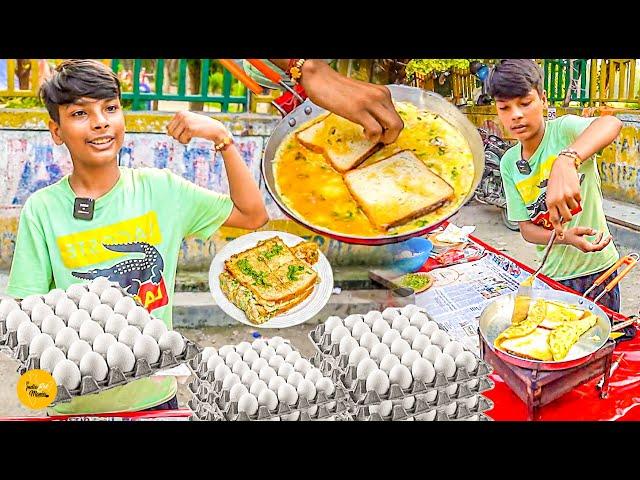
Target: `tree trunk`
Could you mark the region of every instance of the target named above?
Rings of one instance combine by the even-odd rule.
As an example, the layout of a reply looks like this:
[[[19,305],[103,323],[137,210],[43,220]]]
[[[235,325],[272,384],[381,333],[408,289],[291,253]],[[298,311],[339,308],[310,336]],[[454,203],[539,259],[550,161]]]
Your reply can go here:
[[[188,74],[189,92],[192,94],[200,94],[201,64],[201,60],[195,60],[193,61],[188,61],[187,70]],[[204,107],[204,103],[200,102],[189,102],[189,106],[190,110],[195,111],[203,111]]]
[[[18,78],[19,86],[19,90],[30,90],[30,85],[31,63],[30,59],[17,59],[16,64],[16,74]]]

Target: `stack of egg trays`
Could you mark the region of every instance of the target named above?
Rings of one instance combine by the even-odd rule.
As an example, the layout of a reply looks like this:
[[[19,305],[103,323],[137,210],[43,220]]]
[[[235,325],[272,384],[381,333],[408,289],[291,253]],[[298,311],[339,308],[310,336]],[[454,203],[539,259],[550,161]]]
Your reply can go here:
[[[193,359],[189,364],[195,374],[195,378],[187,386],[197,400],[204,402],[221,412],[224,420],[233,421],[270,420],[274,417],[281,417],[300,411],[299,421],[323,420],[333,417],[344,419],[350,418],[350,411],[353,405],[347,392],[341,385],[334,382],[335,389],[332,395],[328,396],[323,392],[318,392],[315,399],[311,402],[304,398],[299,398],[296,404],[290,406],[285,404],[279,403],[277,408],[271,412],[266,406],[260,406],[256,414],[251,416],[243,412],[238,412],[237,403],[229,401],[229,391],[222,391],[222,381],[214,381],[214,371],[207,371],[206,362],[198,361],[201,357],[199,354],[199,358]],[[309,414],[309,410],[315,410],[313,414]]]

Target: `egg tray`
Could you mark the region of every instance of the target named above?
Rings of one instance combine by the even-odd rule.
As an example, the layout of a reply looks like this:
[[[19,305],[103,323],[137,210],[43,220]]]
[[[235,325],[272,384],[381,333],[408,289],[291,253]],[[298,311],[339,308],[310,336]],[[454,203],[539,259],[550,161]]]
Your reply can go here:
[[[177,366],[190,361],[200,352],[200,348],[194,343],[183,337],[185,344],[185,351],[179,355],[175,357],[170,350],[163,350],[158,361],[150,365],[146,359],[137,359],[131,372],[124,373],[117,367],[109,368],[106,380],[98,381],[91,376],[83,376],[79,388],[71,390],[58,384],[56,397],[52,405],[71,401],[74,397],[98,393],[154,374],[159,371]],[[39,369],[39,359],[35,356],[28,356],[28,345],[22,343],[15,351],[15,358],[23,363],[18,369],[18,373],[22,376],[27,370]]]
[[[376,420],[389,421],[399,421],[425,414],[429,414],[433,417],[427,420],[465,420],[474,415],[481,414],[493,408],[495,404],[485,397],[479,394],[465,399],[456,399],[452,400],[445,392],[439,392],[437,397],[434,401],[429,402],[422,396],[417,396],[413,405],[410,409],[405,409],[402,404],[402,400],[394,400],[391,414],[388,416],[382,416],[377,412],[372,412],[374,405],[358,405],[353,411],[353,416],[356,421],[369,421],[373,415]],[[451,413],[447,413],[450,408],[455,405],[455,410]],[[476,399],[471,408],[469,405],[471,399]]]
[[[323,407],[330,415],[348,411],[353,405],[347,392],[339,385],[335,385],[335,392],[329,397],[323,392],[317,392],[315,400],[309,401],[305,398],[299,398],[295,405],[288,405],[279,403],[277,408],[273,411],[268,410],[265,406],[260,406],[257,414],[248,419],[255,420],[268,419],[275,416],[287,415],[296,412],[306,412],[314,407]],[[205,401],[209,404],[214,405],[222,411],[226,419],[233,420],[238,415],[237,408],[237,403],[229,400],[229,391],[222,391],[222,381],[211,382],[205,379],[201,379],[196,376],[188,385],[189,391],[201,401]]]

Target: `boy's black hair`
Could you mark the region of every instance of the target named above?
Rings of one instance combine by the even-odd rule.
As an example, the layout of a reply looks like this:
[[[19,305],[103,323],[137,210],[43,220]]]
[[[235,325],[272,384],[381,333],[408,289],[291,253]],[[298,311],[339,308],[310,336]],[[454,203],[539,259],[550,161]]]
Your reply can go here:
[[[121,89],[120,82],[116,74],[109,68],[97,60],[87,59],[73,59],[63,61],[55,70],[52,76],[41,85],[39,95],[46,107],[50,116],[57,124],[60,120],[58,106],[73,103],[83,97],[100,100],[105,99],[120,98]]]
[[[487,82],[488,94],[494,98],[499,99],[509,99],[526,96],[532,89],[536,89],[541,96],[544,90],[543,81],[543,73],[540,67],[531,59],[505,59],[493,67]]]

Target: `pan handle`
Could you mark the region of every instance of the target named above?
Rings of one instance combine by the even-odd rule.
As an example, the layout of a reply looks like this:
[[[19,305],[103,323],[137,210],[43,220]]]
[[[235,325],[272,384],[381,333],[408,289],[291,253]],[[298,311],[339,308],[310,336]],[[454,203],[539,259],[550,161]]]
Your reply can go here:
[[[627,320],[619,323],[613,326],[612,325],[611,331],[614,332],[622,329],[628,326],[639,323],[640,322],[640,318],[636,317],[638,316],[633,315]]]
[[[609,269],[599,277],[596,280],[593,284],[583,295],[585,297],[598,286],[600,285],[622,265],[625,264],[627,265],[619,275],[618,275],[608,284],[600,295],[594,299],[594,302],[602,296],[612,290],[622,279],[636,264],[640,256],[638,253],[632,253],[621,258]]]
[[[279,74],[272,69],[268,66],[262,61],[258,59],[248,59],[246,60],[264,75],[271,81],[275,83],[280,83],[282,80]]]
[[[220,59],[219,62],[237,79],[241,82],[255,94],[260,96],[263,92],[263,88],[256,82],[252,78],[248,76],[240,66],[232,60],[224,59]]]

